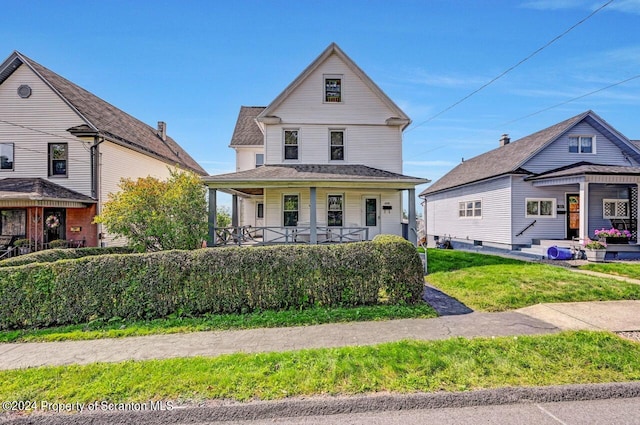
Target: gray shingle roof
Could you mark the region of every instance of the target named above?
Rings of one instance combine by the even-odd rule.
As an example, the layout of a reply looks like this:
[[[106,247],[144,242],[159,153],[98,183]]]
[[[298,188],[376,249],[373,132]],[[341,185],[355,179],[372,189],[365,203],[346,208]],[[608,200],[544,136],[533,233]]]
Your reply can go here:
[[[0,180],[0,199],[17,199],[40,200],[63,200],[87,203],[95,203],[95,200],[78,192],[68,189],[44,179],[40,178],[5,178]]]
[[[156,129],[142,122],[89,92],[18,52],[14,52],[17,58],[35,71],[49,84],[96,129],[103,135],[112,141],[159,158],[171,165],[177,164],[198,174],[203,175],[208,174],[196,161],[169,136],[163,141],[158,135]]]
[[[264,142],[263,134],[255,120],[258,115],[266,108],[264,107],[260,107],[242,106],[240,110],[230,145],[230,147],[243,146],[262,146]]]
[[[588,115],[594,112],[588,111],[554,125],[518,140],[485,153],[465,161],[459,165],[422,192],[420,196],[427,195],[466,184],[505,174],[516,173],[527,173],[521,169],[522,164],[549,143],[557,138]]]
[[[213,176],[203,178],[205,182],[245,181],[249,180],[262,181],[316,181],[320,180],[355,181],[394,181],[420,184],[428,182],[428,180],[404,175],[361,165],[303,164],[285,164],[283,165],[267,165],[244,171]]]

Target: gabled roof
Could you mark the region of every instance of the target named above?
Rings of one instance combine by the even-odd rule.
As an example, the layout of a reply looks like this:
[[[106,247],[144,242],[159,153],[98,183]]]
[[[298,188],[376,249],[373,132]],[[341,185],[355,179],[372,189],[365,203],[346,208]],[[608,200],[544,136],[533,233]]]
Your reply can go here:
[[[419,196],[427,195],[479,181],[507,174],[531,174],[522,168],[525,163],[548,145],[557,139],[583,120],[589,118],[595,126],[617,138],[626,142],[629,147],[633,146],[627,139],[616,131],[591,110],[585,112],[523,138],[470,159],[463,162],[422,192]]]
[[[40,178],[5,178],[0,180],[0,200],[32,200],[61,201],[59,200],[86,203],[95,203],[95,200],[78,192],[68,189],[44,179]]]
[[[292,83],[265,108],[257,117],[258,121],[273,116],[274,112],[287,98],[295,89],[299,86],[319,67],[332,55],[338,56],[347,66],[393,113],[393,118],[398,119],[405,129],[411,122],[410,118],[384,93],[359,66],[341,50],[336,43],[331,43]]]
[[[110,141],[159,159],[170,165],[178,165],[202,175],[208,174],[196,161],[169,136],[163,141],[156,129],[142,122],[34,61],[16,51],[0,66],[0,85],[22,64],[27,66],[58,94],[87,124],[88,128],[82,129],[96,132]]]
[[[230,145],[230,147],[247,146],[262,146],[264,143],[264,136],[256,121],[257,116],[263,111],[265,110],[265,107],[259,107],[241,106],[240,110]]]

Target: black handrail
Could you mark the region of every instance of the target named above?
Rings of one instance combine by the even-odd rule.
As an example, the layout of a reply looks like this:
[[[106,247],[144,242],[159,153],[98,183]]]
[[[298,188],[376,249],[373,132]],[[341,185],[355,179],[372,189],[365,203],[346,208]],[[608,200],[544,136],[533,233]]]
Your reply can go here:
[[[537,220],[535,220],[527,226],[521,231],[517,234],[514,236],[516,237],[520,236],[526,231],[530,228],[534,226]]]

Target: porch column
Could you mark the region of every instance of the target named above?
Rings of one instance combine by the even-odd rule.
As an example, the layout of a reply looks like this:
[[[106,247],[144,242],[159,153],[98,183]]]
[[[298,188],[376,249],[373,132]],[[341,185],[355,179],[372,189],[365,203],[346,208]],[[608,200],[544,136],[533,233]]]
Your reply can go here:
[[[579,212],[580,217],[579,238],[582,243],[589,237],[588,228],[588,223],[589,216],[588,212],[589,200],[589,182],[579,182],[579,193],[580,199],[579,203],[580,213]]]
[[[416,207],[416,203],[415,188],[408,190],[408,240],[415,245],[417,245],[417,226]]]
[[[215,227],[217,227],[217,190],[215,189],[209,188],[208,193],[208,221],[209,225],[208,228],[208,236],[207,247],[215,246]]]
[[[316,187],[310,187],[310,244],[317,244],[317,217],[316,204],[317,206],[316,197]]]
[[[238,213],[238,196],[234,194],[233,196],[232,194],[232,225],[233,227],[237,227],[239,226]]]

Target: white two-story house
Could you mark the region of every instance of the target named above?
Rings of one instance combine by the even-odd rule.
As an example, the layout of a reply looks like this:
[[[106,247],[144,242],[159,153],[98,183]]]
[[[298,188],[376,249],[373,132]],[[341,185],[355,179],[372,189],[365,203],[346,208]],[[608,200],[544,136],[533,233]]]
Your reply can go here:
[[[166,132],[166,123],[160,122],[158,128],[152,128],[18,52],[14,52],[0,66],[0,245],[6,245],[17,238],[28,238],[38,250],[56,239],[71,240],[80,245],[92,246],[120,244],[126,241],[114,239],[105,228],[92,222],[110,193],[118,192],[120,179],[152,176],[165,179],[169,174],[169,167],[179,167],[203,175],[207,174]]]
[[[259,228],[252,236],[259,235],[266,242],[335,242],[370,239],[381,233],[402,235],[403,195],[407,196],[409,223],[415,223],[415,186],[429,181],[425,179],[402,175],[402,146],[403,130],[411,123],[408,116],[334,43],[324,51],[274,100],[267,107],[242,107],[237,122],[230,146],[236,150],[236,172],[203,178],[209,188],[210,211],[215,211],[217,190],[232,194],[233,227]],[[211,214],[211,237],[215,241],[216,215]],[[415,225],[409,224],[408,239],[415,241]]]

